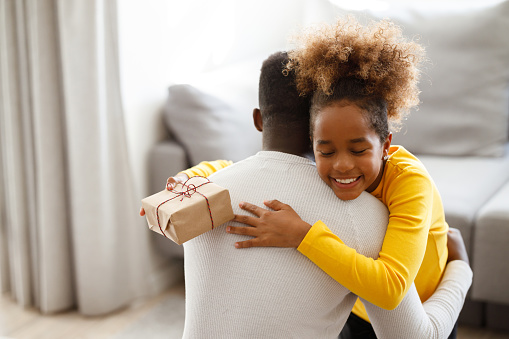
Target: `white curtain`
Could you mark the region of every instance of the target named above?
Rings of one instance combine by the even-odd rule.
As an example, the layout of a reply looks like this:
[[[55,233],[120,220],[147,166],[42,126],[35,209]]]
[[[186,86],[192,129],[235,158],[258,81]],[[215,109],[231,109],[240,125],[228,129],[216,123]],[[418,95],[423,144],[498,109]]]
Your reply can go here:
[[[116,0],[0,0],[0,285],[2,292],[8,292],[23,306],[35,306],[45,313],[54,312],[76,307],[82,314],[93,315],[106,313],[126,305],[136,297],[161,290],[172,277],[162,276],[150,245],[150,235],[137,213],[139,208],[129,165],[118,74],[117,19]]]

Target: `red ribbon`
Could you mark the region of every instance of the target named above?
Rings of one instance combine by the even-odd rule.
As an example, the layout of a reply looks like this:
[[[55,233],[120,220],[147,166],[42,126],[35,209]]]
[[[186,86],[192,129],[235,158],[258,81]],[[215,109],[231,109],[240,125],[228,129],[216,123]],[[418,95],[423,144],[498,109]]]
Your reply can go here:
[[[204,197],[206,201],[212,225],[212,229],[214,229],[214,223],[208,199],[204,194],[200,193],[197,189],[207,184],[211,183],[209,179],[205,177],[201,176],[195,176],[185,181],[182,185],[183,186],[181,191],[177,191],[173,189],[169,191],[177,195],[159,204],[156,209],[157,222],[162,234],[167,238],[160,224],[159,213],[158,213],[160,206],[170,201],[179,197],[181,198],[180,201],[181,201],[185,198],[189,198],[195,193],[197,193]],[[206,179],[207,181],[197,186],[193,184],[187,185],[188,181],[196,177],[200,177]]]

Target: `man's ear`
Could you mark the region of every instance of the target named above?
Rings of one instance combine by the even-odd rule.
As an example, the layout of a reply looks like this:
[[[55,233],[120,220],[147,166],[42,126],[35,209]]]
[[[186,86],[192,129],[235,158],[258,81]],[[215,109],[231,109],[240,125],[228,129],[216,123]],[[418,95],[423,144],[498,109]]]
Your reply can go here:
[[[261,112],[259,108],[255,108],[254,110],[253,108],[253,119],[255,127],[258,131],[262,132],[263,130],[263,124]]]

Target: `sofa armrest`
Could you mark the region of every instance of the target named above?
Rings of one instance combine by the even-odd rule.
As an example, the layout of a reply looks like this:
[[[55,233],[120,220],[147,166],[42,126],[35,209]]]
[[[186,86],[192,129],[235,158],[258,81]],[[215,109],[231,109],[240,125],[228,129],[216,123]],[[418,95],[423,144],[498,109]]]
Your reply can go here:
[[[473,268],[475,273],[472,288],[472,297],[477,300],[487,301],[502,304],[509,305],[509,294],[508,290],[509,282],[509,248],[506,243],[509,238],[509,180],[482,208],[477,215],[475,234],[473,245]]]
[[[150,194],[156,193],[164,189],[167,178],[189,167],[187,156],[184,148],[176,142],[172,140],[166,140],[155,145],[149,152],[149,186]],[[154,233],[153,238],[154,246],[162,256],[169,259],[178,258],[183,258],[183,247],[176,244],[160,235]]]
[[[505,157],[453,157],[418,155],[419,159],[423,162],[437,186],[442,198],[447,222],[451,227],[458,228],[461,232],[470,256],[472,255],[472,246],[475,229],[476,216],[481,208],[492,198],[509,179],[509,143]],[[474,268],[474,277],[476,272]]]
[[[183,170],[189,168],[188,160],[184,148],[176,142],[172,140],[166,140],[155,145],[149,152],[149,194],[153,194],[164,189],[167,178],[174,175]]]

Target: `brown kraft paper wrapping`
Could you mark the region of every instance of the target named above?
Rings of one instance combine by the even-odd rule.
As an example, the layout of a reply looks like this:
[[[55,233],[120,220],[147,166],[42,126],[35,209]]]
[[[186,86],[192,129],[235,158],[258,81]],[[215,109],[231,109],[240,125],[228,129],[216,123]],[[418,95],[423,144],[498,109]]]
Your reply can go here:
[[[208,181],[208,179],[200,177],[195,177],[190,179],[183,185],[179,185],[172,191],[164,190],[143,199],[142,204],[146,214],[146,218],[150,229],[172,240],[179,245],[220,225],[234,218],[230,197],[228,190]],[[159,224],[156,213],[158,206]]]

